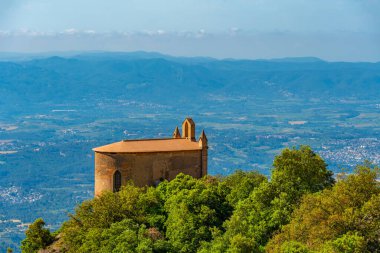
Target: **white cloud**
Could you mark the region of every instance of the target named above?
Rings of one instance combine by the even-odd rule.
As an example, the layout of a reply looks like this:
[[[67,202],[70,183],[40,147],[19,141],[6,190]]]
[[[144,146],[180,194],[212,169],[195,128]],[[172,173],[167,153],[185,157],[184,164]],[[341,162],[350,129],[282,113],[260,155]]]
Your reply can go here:
[[[27,26],[37,30],[59,31],[68,26],[84,30],[92,28],[98,31],[125,30],[134,31],[145,30],[156,31],[160,29],[167,31],[196,30],[203,28],[208,31],[215,32],[228,29],[232,27],[238,27],[244,30],[267,32],[277,30],[297,32],[314,31],[350,31],[373,32],[377,30],[380,22],[380,2],[376,0],[361,1],[355,0],[322,0],[316,1],[294,0],[237,0],[233,1],[205,0],[115,0],[111,1],[89,0],[69,0],[61,1],[39,0],[0,0],[0,29],[7,30],[17,29]]]
[[[94,30],[87,30],[83,31],[84,34],[91,35],[95,35],[96,33],[96,31]]]
[[[82,33],[82,32],[78,30],[73,28],[68,28],[70,29],[67,29],[60,33],[63,33],[61,34],[72,35],[76,35],[80,33]]]
[[[313,56],[328,60],[351,61],[380,61],[380,34],[354,33],[345,32],[333,33],[308,33],[274,32],[267,33],[259,32],[249,32],[236,28],[232,28],[223,32],[212,33],[202,29],[195,31],[183,31],[179,32],[162,30],[127,32],[120,31],[110,32],[100,32],[90,29],[83,30],[72,28],[57,32],[44,32],[27,29],[12,31],[0,31],[0,52],[35,52],[58,51],[85,51],[92,50],[115,51],[155,51],[168,54],[182,56],[209,56],[217,58],[247,58],[251,59],[308,56]]]

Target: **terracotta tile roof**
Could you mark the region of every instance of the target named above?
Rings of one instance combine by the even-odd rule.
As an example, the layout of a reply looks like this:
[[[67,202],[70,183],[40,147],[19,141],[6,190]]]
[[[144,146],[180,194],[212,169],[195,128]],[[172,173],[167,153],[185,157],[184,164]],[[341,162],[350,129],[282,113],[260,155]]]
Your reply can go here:
[[[151,152],[162,152],[179,151],[200,150],[203,148],[199,147],[199,143],[188,139],[180,138],[177,139],[171,138],[169,139],[154,139],[132,140],[125,140],[118,142],[99,147],[94,148],[93,151],[97,152],[112,153],[128,153]]]

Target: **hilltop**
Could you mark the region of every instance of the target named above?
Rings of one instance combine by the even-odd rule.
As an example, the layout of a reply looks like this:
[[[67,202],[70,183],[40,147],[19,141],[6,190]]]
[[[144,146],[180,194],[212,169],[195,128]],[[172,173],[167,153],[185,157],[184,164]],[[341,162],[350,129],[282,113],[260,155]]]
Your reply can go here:
[[[259,173],[238,171],[226,177],[206,176],[200,180],[180,173],[172,182],[164,181],[156,187],[135,187],[132,183],[124,187],[117,193],[105,192],[97,198],[81,203],[70,217],[53,236],[45,227],[42,219],[36,220],[26,232],[27,237],[22,243],[22,252],[31,253],[45,247],[47,252],[133,252],[205,252],[311,252],[376,252],[380,247],[378,232],[380,224],[380,186],[377,180],[378,169],[369,164],[359,166],[353,175],[341,174],[336,182],[323,159],[308,147],[303,146],[299,149],[284,149],[281,154],[275,157],[270,180]]]

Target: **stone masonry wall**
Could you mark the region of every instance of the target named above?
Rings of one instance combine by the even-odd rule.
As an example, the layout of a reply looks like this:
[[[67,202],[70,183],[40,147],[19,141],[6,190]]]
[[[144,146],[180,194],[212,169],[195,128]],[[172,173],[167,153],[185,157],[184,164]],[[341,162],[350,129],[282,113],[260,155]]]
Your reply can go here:
[[[182,173],[190,175],[196,178],[200,178],[207,173],[207,168],[202,174],[202,162],[207,165],[207,157],[202,156],[202,150],[196,151],[161,152],[153,153],[103,153],[95,152],[95,195],[99,195],[104,190],[113,191],[113,175],[116,170],[120,170],[122,177],[122,185],[126,184],[128,180],[132,180],[138,186],[153,185],[163,179],[171,180],[175,178],[177,174]]]

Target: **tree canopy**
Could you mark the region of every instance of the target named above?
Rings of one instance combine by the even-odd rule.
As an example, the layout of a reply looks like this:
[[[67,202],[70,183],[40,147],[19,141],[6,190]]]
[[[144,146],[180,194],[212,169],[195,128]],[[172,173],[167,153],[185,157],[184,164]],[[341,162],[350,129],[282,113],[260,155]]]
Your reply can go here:
[[[299,207],[292,213],[292,218],[289,224],[283,227],[281,232],[272,238],[267,246],[267,252],[283,252],[281,249],[291,242],[296,242],[300,245],[305,245],[312,252],[378,252],[380,248],[380,189],[376,171],[367,167],[360,166],[355,173],[343,178],[332,187],[316,193],[306,195],[303,197]]]
[[[21,246],[22,252],[29,253],[37,252],[39,249],[43,249],[54,241],[54,237],[53,237],[48,229],[44,228],[45,224],[44,220],[41,218],[37,218],[29,227],[26,231],[26,238],[22,241]]]
[[[200,180],[180,173],[172,182],[164,181],[156,187],[137,187],[132,184],[122,187],[121,191],[115,193],[105,192],[99,197],[83,202],[63,225],[60,231],[61,244],[66,252],[234,252],[376,252],[380,247],[380,191],[376,169],[368,164],[360,167],[352,175],[341,175],[336,183],[331,172],[322,158],[306,146],[284,150],[274,160],[270,179],[258,172],[238,170],[229,176],[221,177],[206,176]],[[44,248],[53,238],[49,231],[43,228],[43,220],[37,220],[27,231],[27,236],[23,243],[23,252],[35,252],[39,248]]]

